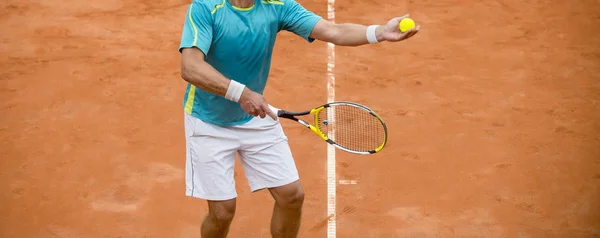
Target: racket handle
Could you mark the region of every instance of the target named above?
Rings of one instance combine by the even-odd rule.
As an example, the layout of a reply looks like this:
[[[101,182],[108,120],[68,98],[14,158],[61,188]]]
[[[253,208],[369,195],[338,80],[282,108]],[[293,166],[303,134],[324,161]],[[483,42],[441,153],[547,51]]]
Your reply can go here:
[[[275,115],[279,116],[279,113],[280,109],[276,108],[273,106],[269,104],[270,105],[268,105],[271,110]]]

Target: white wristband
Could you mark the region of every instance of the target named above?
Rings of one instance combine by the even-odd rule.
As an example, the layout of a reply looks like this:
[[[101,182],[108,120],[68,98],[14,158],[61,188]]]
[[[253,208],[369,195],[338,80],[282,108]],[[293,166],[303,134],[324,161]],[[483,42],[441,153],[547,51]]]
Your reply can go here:
[[[237,102],[238,102],[242,94],[245,87],[246,86],[234,80],[231,80],[227,91],[225,95],[225,98],[232,101]]]
[[[376,30],[378,26],[379,25],[371,25],[367,27],[366,33],[366,37],[369,43],[371,44],[375,44],[379,43],[376,36]]]

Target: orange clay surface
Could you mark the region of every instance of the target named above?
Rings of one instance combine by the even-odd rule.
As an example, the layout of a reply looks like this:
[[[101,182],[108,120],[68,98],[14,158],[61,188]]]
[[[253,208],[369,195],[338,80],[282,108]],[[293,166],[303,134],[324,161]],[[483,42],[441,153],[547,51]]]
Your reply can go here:
[[[337,151],[337,175],[339,180],[356,180],[357,184],[337,184],[337,238],[436,237],[600,237],[600,80],[600,7],[596,1],[517,0],[391,0],[375,1],[337,0],[335,21],[369,24],[386,22],[389,18],[410,13],[423,30],[409,41],[350,48],[336,47],[336,99],[364,103],[380,113],[389,126],[389,145],[379,154],[364,157]],[[199,237],[199,227],[206,210],[205,201],[184,197],[184,144],[182,100],[186,84],[180,78],[178,44],[188,0],[143,1],[139,0],[40,1],[5,0],[0,7],[0,237],[38,238],[55,237],[161,237]],[[277,41],[271,77],[265,96],[272,105],[292,110],[304,110],[327,101],[327,45],[321,41],[310,44],[285,31]],[[307,193],[300,237],[326,237],[327,223],[326,143],[297,123],[283,121]],[[237,166],[238,208],[229,237],[268,237],[272,200],[267,191],[250,194],[241,166]],[[326,0],[298,0],[308,9],[327,17]]]

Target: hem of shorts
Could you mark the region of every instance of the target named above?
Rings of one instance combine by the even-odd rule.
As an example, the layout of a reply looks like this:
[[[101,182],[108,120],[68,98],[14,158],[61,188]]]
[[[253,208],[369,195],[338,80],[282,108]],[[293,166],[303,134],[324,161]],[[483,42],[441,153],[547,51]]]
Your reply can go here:
[[[229,200],[233,199],[237,197],[237,195],[221,196],[207,196],[203,194],[198,194],[197,192],[193,192],[189,190],[187,190],[185,194],[187,196],[205,200],[216,201],[222,201]]]
[[[273,188],[282,186],[287,185],[299,180],[299,175],[297,175],[293,177],[285,180],[276,181],[274,182],[265,184],[257,188],[253,189],[251,187],[251,192],[253,193],[261,190],[269,188]]]
[[[228,123],[221,123],[210,120],[205,119],[201,118],[198,114],[193,111],[191,113],[185,112],[189,115],[197,119],[207,123],[222,127],[229,127],[242,125],[246,123],[247,123],[253,119],[253,117],[249,117],[249,118],[234,122]]]

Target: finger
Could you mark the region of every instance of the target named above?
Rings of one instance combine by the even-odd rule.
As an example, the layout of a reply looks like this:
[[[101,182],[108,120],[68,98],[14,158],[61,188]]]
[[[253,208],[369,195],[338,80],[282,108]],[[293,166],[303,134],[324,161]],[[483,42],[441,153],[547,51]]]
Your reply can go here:
[[[276,109],[272,107],[269,105],[268,105],[265,110],[268,116],[269,116],[274,120],[276,121],[278,118],[274,111],[276,110]]]
[[[410,30],[413,31],[413,34],[418,32],[420,30],[420,26],[417,26],[412,29]]]
[[[261,118],[265,118],[270,112],[271,114],[271,111],[269,107],[268,108],[268,104],[264,103],[259,105],[261,106],[258,109],[259,113],[260,111]]]
[[[415,35],[419,32],[420,28],[418,25],[417,27],[411,30],[411,34],[410,37],[414,36]]]
[[[402,19],[410,17],[410,14],[405,14],[405,15],[398,17],[394,18],[398,20],[402,20]]]
[[[417,33],[418,30],[415,28],[412,29],[405,33],[407,35],[403,38],[406,39],[407,39],[413,36]]]
[[[254,108],[253,108],[249,110],[249,114],[256,117],[257,116],[259,115],[258,110],[257,110]]]
[[[271,105],[268,105],[269,109],[273,112],[273,114],[277,116],[279,109]]]
[[[265,109],[264,111],[264,106],[262,109],[261,107],[258,111],[258,115],[261,117],[259,118],[265,118],[266,114]]]
[[[399,24],[399,22],[403,19],[410,16],[408,15],[410,14],[406,14],[406,15],[399,17],[395,17],[390,20],[389,23],[394,24]]]

